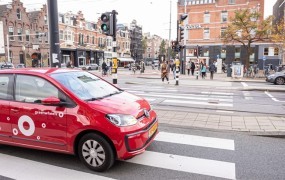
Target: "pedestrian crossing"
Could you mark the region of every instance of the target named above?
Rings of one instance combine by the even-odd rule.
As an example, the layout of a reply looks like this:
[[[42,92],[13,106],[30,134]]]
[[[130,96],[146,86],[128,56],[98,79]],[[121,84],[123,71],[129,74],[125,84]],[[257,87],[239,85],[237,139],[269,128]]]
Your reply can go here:
[[[231,108],[235,105],[233,105],[234,99],[234,93],[226,92],[211,92],[203,91],[199,93],[190,93],[184,93],[178,92],[178,90],[177,89],[173,89],[161,87],[157,87],[153,88],[152,86],[152,90],[151,92],[147,92],[139,89],[123,88],[122,89],[139,96],[144,98],[150,102],[151,104],[155,104],[158,100],[160,105],[177,105],[188,106],[195,105],[193,106],[214,107],[224,107]]]
[[[169,170],[181,173],[186,173],[190,176],[204,176],[217,178],[236,179],[236,165],[232,162],[220,161],[218,156],[210,159],[199,157],[192,157],[191,154],[186,156],[179,154],[181,146],[191,149],[200,148],[211,154],[212,151],[221,151],[222,153],[231,152],[235,153],[235,144],[234,140],[214,137],[210,137],[169,132],[162,131],[157,136],[154,143],[152,145],[150,151],[149,149],[144,153],[124,162],[128,164],[139,165],[138,168],[150,167],[157,168],[160,170]],[[46,180],[51,179],[55,180],[59,179],[62,180],[67,179],[71,180],[80,179],[89,180],[87,179],[110,180],[115,177],[109,178],[108,171],[102,174],[89,173],[83,172],[76,168],[70,169],[25,159],[0,153],[0,176],[6,177],[19,180],[24,180],[37,179]],[[122,170],[128,173],[136,173],[134,172],[128,172],[127,168],[122,167],[115,179],[121,179],[120,176]],[[174,146],[177,154],[167,152],[167,150],[172,149]],[[145,177],[145,179],[158,179],[158,177]],[[164,152],[159,152],[163,146]],[[121,164],[121,166],[128,166],[125,164]]]

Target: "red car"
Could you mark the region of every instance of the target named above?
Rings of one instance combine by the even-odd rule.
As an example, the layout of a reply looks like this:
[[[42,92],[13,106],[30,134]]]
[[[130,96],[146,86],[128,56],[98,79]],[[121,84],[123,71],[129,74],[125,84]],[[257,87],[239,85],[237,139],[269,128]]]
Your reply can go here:
[[[111,167],[116,159],[128,159],[138,154],[143,153],[153,140],[158,132],[158,124],[157,115],[146,100],[124,91],[90,73],[79,70],[49,68],[47,69],[28,69],[0,70],[0,143],[4,144],[24,147],[58,152],[78,155],[82,162],[89,168],[95,171],[104,171]]]

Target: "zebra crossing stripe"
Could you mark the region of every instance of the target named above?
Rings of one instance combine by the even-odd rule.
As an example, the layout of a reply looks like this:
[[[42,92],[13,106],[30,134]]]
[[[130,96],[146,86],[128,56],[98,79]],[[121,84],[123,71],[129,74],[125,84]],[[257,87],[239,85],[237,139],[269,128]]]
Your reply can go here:
[[[189,157],[170,154],[147,151],[142,154],[135,157],[126,161],[128,162],[137,164],[150,166],[160,168],[185,172],[198,174],[217,177],[229,179],[236,179],[235,174],[236,174],[235,169],[235,163],[232,163],[220,161]]]
[[[192,104],[201,105],[216,106],[231,107],[233,107],[233,104],[217,103],[219,104],[214,103],[202,102],[195,101],[191,101],[175,100],[164,100],[163,103],[169,103],[173,104],[171,103],[182,104]]]
[[[102,176],[97,175],[74,170],[46,164],[33,161],[8,155],[0,154],[0,160],[1,158],[0,165],[0,174],[3,176],[8,177],[14,179],[25,180],[38,179],[42,180],[59,179],[63,180],[66,179],[71,180],[86,179],[107,180],[111,180],[113,179]]]
[[[189,145],[197,146],[214,148],[221,149],[230,150],[234,151],[235,149],[234,144],[234,140],[224,139],[218,138],[206,137],[191,135],[181,134],[162,132],[158,132],[160,133],[156,136],[155,140],[158,141],[173,143]]]

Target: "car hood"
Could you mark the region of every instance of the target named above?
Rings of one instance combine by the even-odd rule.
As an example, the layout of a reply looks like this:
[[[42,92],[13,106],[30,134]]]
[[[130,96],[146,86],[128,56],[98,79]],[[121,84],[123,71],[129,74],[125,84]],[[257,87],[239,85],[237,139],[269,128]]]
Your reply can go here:
[[[106,97],[106,98],[93,101],[89,101],[88,103],[90,107],[96,110],[98,110],[107,114],[128,114],[132,115],[137,118],[141,116],[144,112],[142,111],[145,109],[150,110],[150,106],[148,102],[144,99],[140,97],[134,95],[127,92],[122,92],[122,93],[110,96],[111,97]]]

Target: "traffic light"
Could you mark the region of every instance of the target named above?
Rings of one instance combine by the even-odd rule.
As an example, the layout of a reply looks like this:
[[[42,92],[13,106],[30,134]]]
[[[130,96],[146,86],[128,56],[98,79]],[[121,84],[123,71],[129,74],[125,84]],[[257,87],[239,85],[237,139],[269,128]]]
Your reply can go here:
[[[171,47],[174,51],[176,48],[177,41],[172,41],[171,43]]]
[[[184,38],[184,27],[179,27],[179,42],[183,40]]]
[[[198,56],[203,56],[203,47],[202,46],[198,46]]]
[[[107,13],[103,13],[101,16],[101,22],[102,20],[101,28],[104,34],[109,35],[110,35],[110,27],[111,29],[110,25],[111,27],[110,19],[111,13],[109,12],[105,12]]]
[[[184,39],[184,21],[188,16],[187,14],[184,14],[180,15],[180,18],[178,22],[179,22],[178,25],[178,30],[177,28],[178,33],[177,34],[178,42],[179,42]]]

